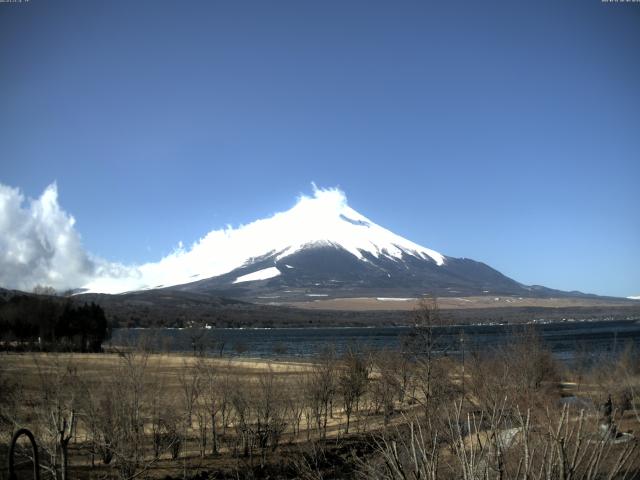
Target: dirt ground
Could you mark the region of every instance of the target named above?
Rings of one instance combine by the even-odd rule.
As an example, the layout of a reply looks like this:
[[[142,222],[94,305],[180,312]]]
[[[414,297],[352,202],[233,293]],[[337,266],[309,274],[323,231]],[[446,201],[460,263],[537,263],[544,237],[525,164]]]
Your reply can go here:
[[[581,298],[531,298],[507,296],[473,296],[471,297],[438,297],[438,304],[441,309],[501,308],[524,307],[539,307],[556,308],[579,307],[616,306],[628,306],[630,302],[623,299],[618,300]],[[363,298],[354,298],[318,299],[302,302],[292,302],[287,305],[300,308],[324,310],[347,310],[370,311],[386,310],[393,311],[414,311],[418,305],[418,298]]]

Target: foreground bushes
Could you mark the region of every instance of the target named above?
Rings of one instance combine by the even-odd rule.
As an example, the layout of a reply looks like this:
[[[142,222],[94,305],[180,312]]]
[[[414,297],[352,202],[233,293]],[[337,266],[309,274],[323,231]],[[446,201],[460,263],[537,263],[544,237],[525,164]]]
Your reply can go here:
[[[369,352],[354,350],[338,357],[329,350],[307,365],[262,367],[223,359],[198,356],[180,358],[151,354],[144,347],[98,357],[109,365],[101,368],[73,355],[35,356],[37,379],[20,390],[20,378],[0,376],[5,392],[0,399],[0,417],[8,430],[22,425],[32,428],[41,443],[45,470],[51,478],[79,478],[80,466],[101,477],[127,479],[142,478],[160,466],[179,472],[182,479],[203,471],[217,472],[215,478],[339,478],[564,479],[633,478],[638,468],[638,439],[623,433],[640,428],[638,357],[631,348],[617,359],[602,360],[589,369],[569,371],[559,366],[532,331],[517,334],[506,348],[486,352],[469,351],[454,355],[438,349],[437,331],[427,326],[398,351]],[[608,417],[601,408],[611,394],[613,400]],[[573,405],[562,399],[570,394]],[[574,381],[569,388],[560,381]]]

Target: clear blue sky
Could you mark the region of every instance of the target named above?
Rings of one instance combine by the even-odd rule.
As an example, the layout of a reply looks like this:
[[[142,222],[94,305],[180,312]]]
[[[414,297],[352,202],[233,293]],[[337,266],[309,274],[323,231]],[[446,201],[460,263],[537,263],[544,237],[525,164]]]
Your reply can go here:
[[[523,283],[621,296],[640,293],[640,5],[584,0],[414,2],[330,1],[69,1],[31,0],[26,3],[0,3],[0,181],[34,197],[55,179],[63,208],[74,215],[86,249],[105,258],[126,263],[157,260],[183,241],[187,246],[212,229],[243,223],[292,207],[299,192],[311,192],[310,182],[344,189],[353,208],[400,235],[445,254],[480,259]]]

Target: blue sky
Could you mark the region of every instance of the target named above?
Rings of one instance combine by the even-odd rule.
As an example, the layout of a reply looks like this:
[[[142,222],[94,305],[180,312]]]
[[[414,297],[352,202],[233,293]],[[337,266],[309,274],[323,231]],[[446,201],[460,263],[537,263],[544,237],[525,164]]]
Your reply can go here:
[[[213,229],[244,223],[292,207],[299,193],[311,193],[311,183],[344,189],[353,208],[400,235],[443,253],[483,261],[523,283],[620,296],[640,293],[640,4],[576,0],[521,2],[396,2],[294,1],[290,2],[144,1],[85,2],[32,0],[25,3],[0,3],[0,183],[21,189],[27,197],[38,197],[51,182],[57,181],[60,205],[74,216],[85,249],[107,259],[129,264],[156,260],[172,251],[180,240],[189,245]]]

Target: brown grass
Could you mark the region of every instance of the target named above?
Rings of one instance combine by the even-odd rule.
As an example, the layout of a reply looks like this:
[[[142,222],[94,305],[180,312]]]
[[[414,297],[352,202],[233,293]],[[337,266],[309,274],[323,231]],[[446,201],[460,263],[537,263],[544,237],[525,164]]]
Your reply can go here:
[[[557,308],[611,306],[628,306],[630,302],[623,299],[617,300],[594,298],[534,298],[489,295],[485,296],[457,297],[438,297],[438,304],[441,309],[509,308],[518,307],[536,307]],[[408,311],[415,310],[418,305],[418,299],[398,300],[380,300],[376,298],[360,298],[317,299],[312,301],[292,302],[287,304],[299,308],[325,310],[346,310],[369,311],[387,310],[392,311]]]

